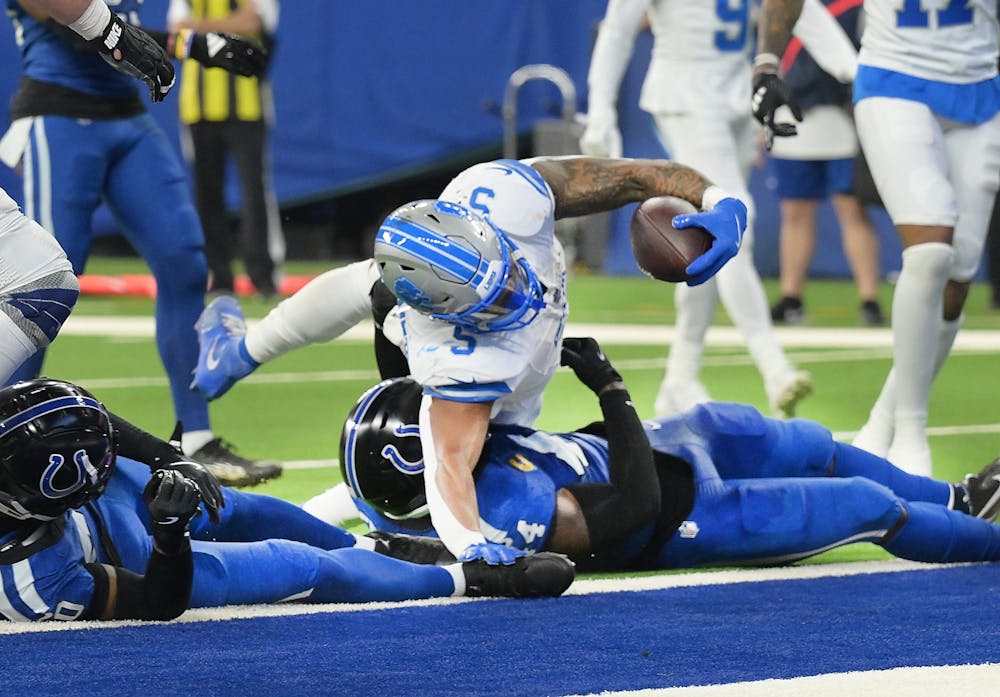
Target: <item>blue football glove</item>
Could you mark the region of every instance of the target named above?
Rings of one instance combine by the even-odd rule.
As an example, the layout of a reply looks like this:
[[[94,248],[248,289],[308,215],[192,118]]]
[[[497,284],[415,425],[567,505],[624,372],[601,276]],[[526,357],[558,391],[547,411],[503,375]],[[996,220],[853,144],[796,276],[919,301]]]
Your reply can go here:
[[[709,249],[690,264],[686,269],[688,277],[687,285],[692,286],[700,285],[708,280],[730,259],[738,253],[747,224],[747,209],[744,203],[737,199],[729,197],[721,199],[712,210],[694,214],[683,214],[674,217],[672,222],[675,228],[701,227],[707,231],[715,238]]]
[[[489,565],[512,565],[517,558],[525,556],[526,552],[522,550],[499,544],[486,542],[469,545],[456,560],[460,562],[482,559]]]

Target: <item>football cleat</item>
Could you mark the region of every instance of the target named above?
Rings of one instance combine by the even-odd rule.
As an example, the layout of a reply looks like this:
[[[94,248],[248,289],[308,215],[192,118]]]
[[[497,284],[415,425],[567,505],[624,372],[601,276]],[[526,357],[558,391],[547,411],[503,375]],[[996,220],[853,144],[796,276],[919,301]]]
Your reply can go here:
[[[214,438],[192,454],[191,459],[205,466],[224,486],[235,487],[252,486],[280,476],[283,470],[282,465],[272,461],[256,461],[245,458],[234,452],[231,445],[220,438]]]
[[[494,596],[518,598],[541,597],[555,597],[561,595],[570,585],[575,577],[575,566],[567,556],[551,552],[544,552],[518,558],[513,564],[506,565],[500,564],[491,565],[481,559],[461,563],[466,581],[466,597]]]
[[[886,318],[878,301],[876,300],[866,300],[861,303],[859,310],[861,323],[866,326],[884,326],[886,323]]]
[[[454,562],[455,558],[442,542],[436,538],[392,533],[376,530],[365,535],[376,541],[376,552],[393,558],[420,564],[438,564]]]
[[[198,333],[199,355],[191,388],[200,392],[210,401],[223,395],[239,380],[249,374],[260,365],[247,354],[243,340],[247,330],[243,313],[236,299],[228,295],[220,295],[210,302],[202,312],[195,326]]]
[[[779,324],[800,325],[805,323],[806,317],[803,303],[800,298],[785,296],[780,299],[771,309],[771,317],[773,322]]]
[[[770,404],[774,417],[783,419],[794,417],[798,403],[812,392],[813,388],[811,373],[805,371],[792,371],[779,382],[773,390],[769,388]]]
[[[995,519],[1000,511],[1000,459],[999,457],[976,474],[967,474],[962,483],[968,495],[969,513],[975,517],[991,521]]]

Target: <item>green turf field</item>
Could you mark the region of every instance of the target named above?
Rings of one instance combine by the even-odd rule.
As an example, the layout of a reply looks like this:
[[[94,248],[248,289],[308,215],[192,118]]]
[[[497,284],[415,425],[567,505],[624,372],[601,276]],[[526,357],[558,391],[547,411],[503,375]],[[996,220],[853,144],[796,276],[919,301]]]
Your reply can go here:
[[[335,460],[342,420],[356,397],[378,379],[368,342],[340,340],[292,353],[264,366],[212,406],[213,429],[248,456],[289,461]],[[81,336],[69,331],[59,337],[48,355],[45,373],[85,385],[111,408],[158,435],[167,436],[174,423],[168,390],[152,338],[129,336]],[[943,433],[932,438],[937,476],[953,480],[1000,455],[999,346],[954,352],[935,383],[929,424]],[[892,361],[888,348],[848,348],[832,345],[789,349],[791,358],[813,374],[816,392],[801,405],[800,415],[818,420],[836,432],[852,432],[862,424]],[[571,323],[632,324],[666,326],[673,321],[671,286],[642,278],[582,276],[570,279]],[[745,350],[719,347],[707,349],[702,378],[715,399],[746,402],[767,409],[762,383]],[[642,416],[652,416],[652,402],[662,374],[666,345],[605,344],[606,351],[622,371]],[[560,370],[549,389],[539,426],[551,430],[572,429],[601,416],[596,401],[567,370]],[[857,327],[857,304],[852,284],[845,281],[813,281],[808,286],[806,299],[810,327]],[[256,489],[299,503],[340,480],[336,467],[289,469],[280,479]],[[154,303],[147,299],[82,297],[73,315],[151,317]],[[986,287],[976,286],[967,303],[966,329],[1000,330],[1000,315],[988,312]],[[94,259],[87,273],[142,272],[136,261]],[[823,556],[823,560],[874,556],[870,545],[858,545]],[[248,318],[264,316],[270,305],[249,299],[243,303]],[[313,273],[326,268],[315,264],[293,264],[290,273]],[[891,287],[885,286],[881,297],[886,311],[891,307]],[[719,325],[730,325],[721,308],[716,319]],[[772,299],[778,292],[770,281],[767,288]]]

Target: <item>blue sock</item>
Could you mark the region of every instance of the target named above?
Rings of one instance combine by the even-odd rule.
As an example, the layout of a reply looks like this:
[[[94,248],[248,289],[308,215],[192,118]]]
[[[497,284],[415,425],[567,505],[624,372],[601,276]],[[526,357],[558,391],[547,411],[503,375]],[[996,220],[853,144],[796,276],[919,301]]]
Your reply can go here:
[[[192,523],[192,536],[196,539],[232,542],[246,542],[278,538],[302,542],[314,547],[329,550],[355,546],[354,535],[317,518],[291,503],[269,496],[249,493],[227,488],[224,492],[225,506],[220,510],[222,521],[216,525],[209,523],[206,515],[199,515]]]
[[[894,555],[910,560],[941,563],[954,562],[970,562],[1000,560],[1000,526],[942,506],[921,502],[910,502],[906,504],[908,516],[903,526],[883,547]]]
[[[848,444],[837,442],[835,447],[833,476],[840,477],[861,476],[886,486],[906,501],[921,501],[947,506],[952,499],[952,486],[948,483],[917,475],[910,474],[896,467],[885,459]]]

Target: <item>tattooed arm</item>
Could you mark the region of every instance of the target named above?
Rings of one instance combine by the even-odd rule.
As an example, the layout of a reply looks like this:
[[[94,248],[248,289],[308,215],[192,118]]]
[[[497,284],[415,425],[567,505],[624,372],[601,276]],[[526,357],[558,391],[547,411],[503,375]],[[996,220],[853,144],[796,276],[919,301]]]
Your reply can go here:
[[[738,252],[747,223],[747,210],[744,203],[726,194],[697,171],[687,166],[664,160],[610,159],[581,157],[536,158],[528,161],[550,185],[555,201],[555,219],[571,217],[606,211],[659,196],[674,196],[687,200],[704,212],[674,216],[673,223],[676,228],[697,227],[705,229],[714,239],[710,248],[687,267],[688,285],[698,285],[708,280],[731,258]]]
[[[713,186],[709,180],[692,168],[666,160],[636,159],[614,159],[579,157],[542,158],[531,161],[531,165],[541,174],[552,190],[556,203],[555,218],[579,216],[616,209],[628,203],[639,202],[658,196],[674,196],[685,199],[700,208],[712,208],[705,205],[704,194]]]
[[[769,55],[779,56],[783,53],[792,33],[793,28],[802,11],[804,0],[763,0],[758,17],[758,55]]]

